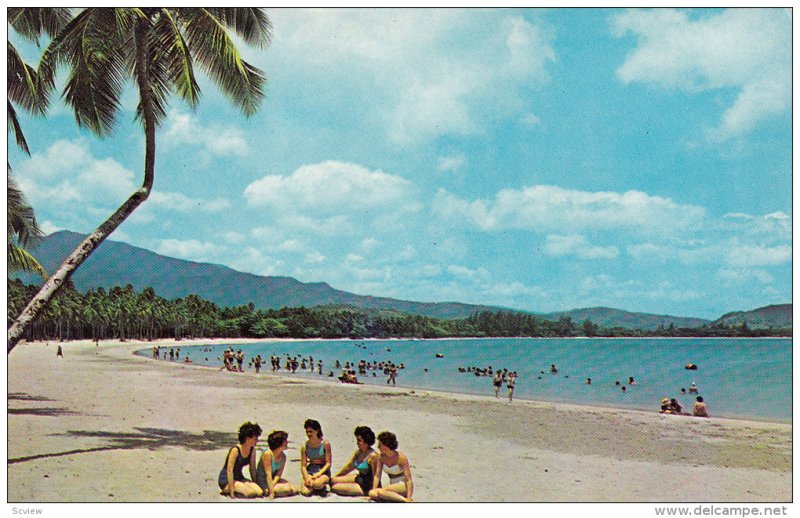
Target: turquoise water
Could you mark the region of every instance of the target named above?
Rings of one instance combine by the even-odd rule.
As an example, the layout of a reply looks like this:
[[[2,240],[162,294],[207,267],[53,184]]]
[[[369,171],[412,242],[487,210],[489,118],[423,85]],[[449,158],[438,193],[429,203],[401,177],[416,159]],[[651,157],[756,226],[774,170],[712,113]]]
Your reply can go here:
[[[267,360],[260,375],[272,374],[268,358],[275,353],[282,358],[280,375],[339,381],[328,377],[329,372],[339,375],[334,362],[389,361],[406,366],[397,375],[397,387],[424,388],[462,393],[494,395],[491,377],[459,372],[459,368],[475,367],[516,370],[518,374],[514,399],[523,399],[657,410],[663,397],[677,397],[685,407],[691,408],[695,395],[681,394],[681,389],[695,382],[712,415],[789,420],[792,416],[792,352],[790,339],[519,339],[424,340],[267,342],[233,345],[245,353],[245,371],[254,372],[247,364],[257,353]],[[180,348],[180,362],[188,355],[195,364],[221,366],[222,351],[231,345],[185,346]],[[289,375],[284,369],[286,354],[323,360],[323,375],[301,370]],[[381,372],[369,371],[358,379],[369,384],[384,385],[387,377]],[[615,384],[616,380],[626,385],[629,377],[636,379],[636,385],[626,387],[625,393]],[[690,371],[683,368],[688,362],[698,365],[698,370]],[[143,349],[136,354],[151,357],[151,349]],[[550,374],[550,364],[555,364],[559,371],[557,375]],[[586,378],[592,378],[592,385],[585,385]],[[161,347],[162,354],[169,351],[169,347]],[[503,386],[501,396],[508,394]]]

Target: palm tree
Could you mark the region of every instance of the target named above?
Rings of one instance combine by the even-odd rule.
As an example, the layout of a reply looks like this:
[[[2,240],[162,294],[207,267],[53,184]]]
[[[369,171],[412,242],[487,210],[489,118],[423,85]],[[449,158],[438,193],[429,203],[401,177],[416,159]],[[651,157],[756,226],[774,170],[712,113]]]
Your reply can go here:
[[[256,8],[86,8],[70,21],[53,39],[45,51],[38,68],[37,87],[45,99],[54,90],[55,70],[60,64],[69,67],[69,77],[62,96],[72,108],[78,125],[89,129],[101,137],[109,134],[113,127],[124,81],[131,78],[140,94],[136,117],[142,123],[145,136],[144,176],[142,185],[109,218],[90,234],[51,276],[8,330],[8,353],[14,348],[26,329],[57,290],[95,249],[149,196],[153,186],[155,169],[156,128],[165,117],[169,94],[173,91],[193,107],[198,104],[200,92],[194,73],[195,62],[200,65],[246,116],[254,114],[262,100],[265,78],[262,72],[242,59],[228,32],[233,31],[247,43],[264,47],[270,40],[270,24],[264,10]]]
[[[34,212],[11,177],[9,164],[7,176],[7,230],[7,258],[9,271],[23,271],[40,275],[47,279],[46,271],[25,248],[43,236],[36,222]],[[8,130],[14,133],[17,145],[27,154],[31,154],[15,109],[15,104],[33,115],[43,115],[45,106],[42,98],[37,89],[36,71],[25,62],[14,45],[9,40],[7,50],[7,110]],[[17,33],[29,40],[36,42],[43,33],[53,36],[70,20],[69,8],[8,8],[8,21]]]
[[[35,219],[33,209],[29,206],[22,193],[17,187],[12,177],[8,173],[7,178],[7,252],[8,272],[23,271],[37,274],[46,279],[48,275],[41,265],[25,248],[43,236]]]

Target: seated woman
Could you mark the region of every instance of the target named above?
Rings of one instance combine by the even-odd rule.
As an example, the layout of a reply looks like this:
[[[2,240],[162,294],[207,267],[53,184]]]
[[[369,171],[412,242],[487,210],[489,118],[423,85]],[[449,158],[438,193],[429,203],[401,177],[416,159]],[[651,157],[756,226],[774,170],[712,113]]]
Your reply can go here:
[[[375,434],[368,426],[357,426],[354,432],[356,439],[357,449],[347,464],[332,479],[331,491],[342,496],[366,496],[379,485],[378,454],[372,447],[375,442]]]
[[[332,458],[330,441],[323,439],[321,424],[317,420],[309,419],[303,423],[308,440],[301,446],[300,455],[300,466],[303,484],[299,491],[305,496],[310,496],[313,491],[319,491],[324,489],[330,481]]]
[[[704,401],[702,396],[698,396],[694,405],[693,410],[693,415],[699,417],[709,417],[707,406]]]
[[[386,472],[389,477],[389,485],[382,488],[376,488],[369,492],[370,499],[379,501],[402,502],[412,502],[413,486],[409,462],[405,454],[397,451],[398,442],[395,434],[386,431],[378,434],[378,448],[380,452],[378,474],[378,480],[382,471]]]
[[[299,492],[298,488],[292,485],[282,477],[286,462],[286,458],[285,451],[288,446],[288,434],[283,431],[273,431],[268,437],[268,442],[269,450],[265,451],[258,463],[256,474],[256,481],[262,490],[264,495],[270,499],[277,497],[292,496]]]
[[[262,495],[262,491],[258,484],[252,481],[256,479],[256,445],[262,430],[258,424],[246,422],[240,426],[238,434],[239,444],[230,449],[218,478],[218,482],[222,493],[234,498],[238,495],[247,498],[258,497]],[[251,480],[246,479],[242,472],[245,465],[249,465]]]

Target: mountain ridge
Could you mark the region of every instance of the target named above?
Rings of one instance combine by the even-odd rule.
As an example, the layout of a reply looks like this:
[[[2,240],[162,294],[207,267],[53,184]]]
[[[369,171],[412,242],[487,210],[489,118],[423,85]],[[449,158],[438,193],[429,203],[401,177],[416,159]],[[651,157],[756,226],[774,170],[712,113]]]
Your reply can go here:
[[[749,318],[750,312],[758,316],[759,322],[756,326],[785,323],[786,305],[776,305],[782,317],[768,316],[770,306],[753,310],[728,312],[716,321],[699,318],[639,313],[607,307],[585,308],[545,313],[538,313],[497,306],[451,302],[421,302],[366,295],[359,295],[334,288],[326,282],[305,283],[288,276],[261,276],[213,263],[189,261],[162,255],[146,249],[118,241],[105,240],[74,274],[72,279],[76,289],[84,292],[92,288],[131,285],[138,290],[150,286],[161,296],[168,299],[178,298],[193,294],[222,306],[237,306],[252,303],[257,307],[265,309],[277,309],[283,307],[342,305],[378,310],[388,310],[439,318],[464,318],[478,311],[510,311],[529,314],[552,321],[567,316],[578,324],[588,319],[602,327],[618,327],[653,330],[663,327],[695,327],[730,320],[735,323]],[[86,236],[65,229],[46,236],[33,252],[47,271],[54,271],[63,260]],[[40,284],[39,280],[30,276],[17,275],[26,282]],[[791,309],[789,311],[789,326],[791,326]]]

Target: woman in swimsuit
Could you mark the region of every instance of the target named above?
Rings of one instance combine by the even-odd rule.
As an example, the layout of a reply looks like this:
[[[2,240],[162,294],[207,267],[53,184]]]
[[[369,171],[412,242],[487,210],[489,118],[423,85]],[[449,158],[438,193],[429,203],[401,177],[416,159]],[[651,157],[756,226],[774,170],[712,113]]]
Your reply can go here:
[[[285,451],[288,446],[288,434],[283,431],[273,431],[268,437],[268,442],[269,450],[265,451],[258,463],[256,474],[256,480],[263,491],[264,495],[271,499],[276,497],[293,496],[299,492],[298,488],[292,485],[282,477],[286,461]]]
[[[373,488],[378,487],[380,472],[378,468],[379,463],[378,454],[372,447],[375,442],[375,433],[367,426],[358,426],[355,430],[354,434],[356,438],[357,449],[349,461],[337,474],[332,480],[331,490],[335,493],[342,496],[367,496]],[[354,469],[357,473],[351,473]]]
[[[388,486],[371,490],[369,494],[370,499],[378,501],[401,502],[412,502],[413,486],[409,462],[405,454],[397,451],[398,442],[395,434],[386,431],[378,434],[378,448],[380,452],[378,472],[378,480],[382,471],[387,473],[390,480]]]
[[[239,444],[229,450],[225,463],[218,477],[218,482],[222,493],[234,498],[238,495],[247,498],[251,498],[261,496],[263,492],[257,483],[253,482],[256,478],[256,445],[262,430],[258,424],[247,422],[240,426],[238,434]],[[251,480],[246,479],[242,472],[245,465],[249,465]]]
[[[300,454],[300,466],[303,484],[300,490],[304,496],[310,496],[313,491],[323,490],[330,481],[332,460],[330,442],[324,439],[320,422],[309,418],[304,424],[305,431],[308,439],[301,447]]]

